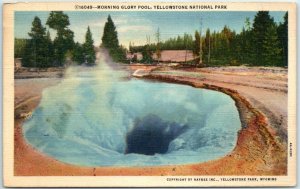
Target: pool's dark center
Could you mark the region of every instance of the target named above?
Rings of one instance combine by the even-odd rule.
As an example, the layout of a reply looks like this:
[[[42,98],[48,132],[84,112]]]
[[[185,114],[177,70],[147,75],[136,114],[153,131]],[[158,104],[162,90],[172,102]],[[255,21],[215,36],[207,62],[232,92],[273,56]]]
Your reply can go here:
[[[135,124],[132,130],[128,133],[126,138],[127,148],[125,153],[134,153],[148,155],[154,155],[155,153],[164,154],[168,151],[169,143],[186,130],[187,126],[185,125],[183,126],[175,122],[165,122],[159,117],[153,114],[149,114],[143,118],[135,120]]]

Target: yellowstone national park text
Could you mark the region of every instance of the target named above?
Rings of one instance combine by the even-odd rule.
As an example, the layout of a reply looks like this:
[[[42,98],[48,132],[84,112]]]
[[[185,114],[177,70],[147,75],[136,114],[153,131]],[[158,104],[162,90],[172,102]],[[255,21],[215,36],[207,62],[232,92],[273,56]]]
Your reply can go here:
[[[94,9],[95,10],[215,10],[225,10],[227,9],[227,5],[223,4],[224,5],[219,4],[217,5],[213,5],[207,4],[201,5],[195,4],[197,5],[189,5],[191,6],[185,5],[120,5],[91,5],[85,4],[83,5],[75,5],[75,9],[79,9],[86,10],[90,9],[90,10]]]

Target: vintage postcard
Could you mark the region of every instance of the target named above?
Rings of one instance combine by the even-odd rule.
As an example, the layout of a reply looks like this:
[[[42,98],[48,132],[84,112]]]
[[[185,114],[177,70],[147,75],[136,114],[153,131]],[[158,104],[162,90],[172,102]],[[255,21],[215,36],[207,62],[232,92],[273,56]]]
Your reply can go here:
[[[292,3],[163,3],[19,3],[5,4],[3,12],[3,50],[3,92],[4,186],[25,187],[57,186],[67,187],[143,187],[290,186],[296,186],[296,5]]]

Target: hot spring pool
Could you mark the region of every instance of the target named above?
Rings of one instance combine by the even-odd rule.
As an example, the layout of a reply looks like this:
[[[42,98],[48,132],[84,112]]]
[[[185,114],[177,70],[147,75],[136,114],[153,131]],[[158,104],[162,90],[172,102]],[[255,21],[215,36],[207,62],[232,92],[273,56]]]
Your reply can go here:
[[[239,116],[235,103],[229,96],[212,90],[198,89],[189,86],[157,82],[151,82],[135,79],[125,81],[119,79],[123,72],[111,71],[104,65],[97,68],[87,68],[83,69],[79,67],[70,68],[64,80],[59,84],[44,90],[41,102],[34,112],[32,118],[24,122],[23,132],[27,142],[40,151],[60,161],[72,164],[86,166],[149,166],[183,164],[202,162],[222,157],[232,151],[236,144],[238,131],[241,127]]]

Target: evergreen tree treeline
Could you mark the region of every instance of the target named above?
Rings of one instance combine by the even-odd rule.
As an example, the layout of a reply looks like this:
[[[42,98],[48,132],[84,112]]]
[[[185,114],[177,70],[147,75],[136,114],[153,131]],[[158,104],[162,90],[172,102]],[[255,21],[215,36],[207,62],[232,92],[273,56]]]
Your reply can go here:
[[[25,67],[40,67],[38,68],[57,66],[64,66],[67,59],[71,59],[79,64],[86,63],[90,65],[95,64],[95,53],[93,43],[94,43],[90,29],[88,26],[86,37],[86,42],[82,45],[74,42],[74,32],[69,29],[70,22],[68,15],[60,11],[52,11],[49,16],[46,23],[50,28],[56,30],[56,38],[52,41],[50,36],[50,32],[43,26],[40,19],[36,16],[33,21],[31,31],[28,35],[29,35],[30,39],[26,40],[19,39],[15,39],[15,57],[22,57],[22,65]]]
[[[205,35],[200,36],[199,32],[195,30],[195,35],[186,34],[160,42],[160,46],[161,50],[192,50],[196,58],[194,62],[199,62],[200,46],[200,40],[201,44],[202,61],[206,66],[231,65],[239,65],[244,64],[252,66],[281,66],[283,67],[288,65],[288,13],[285,14],[283,23],[276,24],[267,11],[259,11],[254,18],[253,25],[251,26],[249,18],[246,19],[242,32],[238,34],[225,25],[221,32],[211,32],[208,28]],[[154,53],[156,49],[156,44],[148,44],[143,46],[134,46],[130,45],[129,50],[131,52],[144,52],[146,48],[151,50]]]
[[[129,45],[129,52],[141,52],[144,57],[144,62],[152,63],[152,54],[158,51],[165,50],[191,50],[194,54],[195,58],[195,62],[199,62],[200,56],[204,64],[208,66],[229,65],[239,65],[244,64],[252,66],[288,66],[288,13],[285,14],[283,23],[276,24],[268,11],[260,11],[255,16],[252,26],[248,17],[246,20],[245,25],[240,33],[238,34],[227,26],[218,32],[207,29],[205,33],[201,35],[197,30],[194,34],[186,34],[164,41],[158,40],[156,44],[148,42],[146,45],[140,46]],[[39,18],[35,17],[33,21],[31,30],[28,34],[31,39],[15,39],[15,57],[23,58],[22,63],[24,67],[39,67],[64,66],[66,59],[71,59],[79,64],[86,63],[92,66],[95,62],[95,53],[92,34],[88,26],[84,44],[74,43],[74,32],[69,29],[70,22],[68,15],[61,11],[52,11],[49,16],[46,23],[52,29],[56,30],[56,36],[52,42],[50,34],[42,24]],[[110,15],[109,15],[105,24],[102,39],[102,46],[108,49],[110,54],[115,61],[120,62],[126,62],[126,49],[119,44],[117,29]]]
[[[49,27],[57,31],[56,36],[53,42],[54,48],[54,58],[58,66],[62,66],[64,64],[65,56],[67,52],[68,51],[72,51],[74,44],[74,32],[69,29],[68,27],[70,24],[68,15],[64,14],[62,11],[52,11],[49,16],[46,23]]]
[[[37,17],[35,17],[32,23],[32,25],[31,32],[27,34],[32,38],[26,43],[26,45],[23,56],[23,66],[30,67],[48,67],[51,65],[52,61],[52,55],[51,48],[50,48],[52,44],[48,41],[48,38],[46,32],[46,28],[42,26],[41,20]]]
[[[85,63],[88,65],[93,65],[95,64],[96,56],[95,58],[94,42],[92,36],[92,34],[89,27],[88,26],[87,31],[85,37],[85,41],[83,45],[82,45],[77,42],[75,45],[73,53],[73,60],[77,62],[78,63]]]

